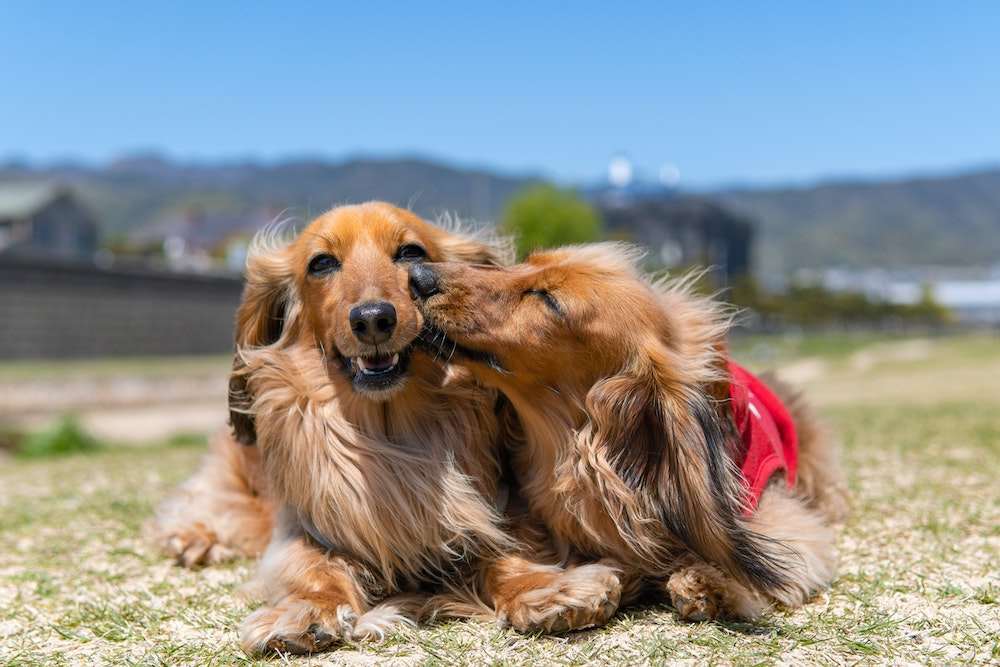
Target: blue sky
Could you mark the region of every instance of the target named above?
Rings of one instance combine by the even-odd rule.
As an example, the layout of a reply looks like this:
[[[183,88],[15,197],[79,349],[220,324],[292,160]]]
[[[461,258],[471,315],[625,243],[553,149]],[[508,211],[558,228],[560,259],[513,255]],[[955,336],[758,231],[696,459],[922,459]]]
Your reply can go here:
[[[0,164],[15,159],[44,164],[67,160],[101,164],[128,153],[153,151],[186,161],[421,156],[460,166],[543,175],[564,183],[587,183],[602,178],[612,157],[627,155],[638,174],[654,178],[664,165],[677,165],[684,186],[798,183],[834,178],[887,178],[1000,166],[1000,1],[734,2],[481,2],[169,2],[0,0]]]

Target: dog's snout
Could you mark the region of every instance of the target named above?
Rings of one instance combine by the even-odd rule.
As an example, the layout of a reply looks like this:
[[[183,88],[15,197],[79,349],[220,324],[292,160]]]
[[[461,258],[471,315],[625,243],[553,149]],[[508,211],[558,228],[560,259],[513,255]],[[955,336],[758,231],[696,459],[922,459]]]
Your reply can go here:
[[[440,292],[437,275],[431,267],[423,263],[416,263],[409,268],[409,278],[411,290],[415,298],[427,298]]]
[[[383,343],[391,337],[397,322],[397,314],[393,304],[384,301],[364,303],[352,308],[349,315],[352,332],[360,341],[371,344]]]

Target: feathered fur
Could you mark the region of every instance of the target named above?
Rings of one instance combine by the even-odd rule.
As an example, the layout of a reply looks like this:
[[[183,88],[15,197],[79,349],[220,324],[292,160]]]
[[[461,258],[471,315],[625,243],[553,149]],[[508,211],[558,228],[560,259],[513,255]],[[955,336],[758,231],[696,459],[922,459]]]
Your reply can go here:
[[[624,579],[649,578],[666,586],[683,617],[731,616],[757,617],[769,603],[799,604],[834,576],[834,542],[826,524],[843,516],[843,488],[829,449],[798,404],[794,411],[803,436],[799,485],[785,500],[770,486],[753,517],[744,517],[739,472],[733,460],[739,437],[728,401],[729,382],[725,338],[731,315],[718,301],[696,295],[688,281],[653,281],[640,274],[635,251],[620,244],[599,244],[535,253],[520,265],[504,268],[433,263],[410,270],[426,321],[425,344],[450,356],[451,363],[469,368],[484,384],[497,388],[510,400],[524,434],[510,443],[512,465],[533,513],[542,519],[567,549],[594,558],[611,557],[624,567]],[[680,578],[692,568],[708,569],[713,575],[696,577],[698,588]],[[730,590],[747,591],[725,603],[705,605]]]

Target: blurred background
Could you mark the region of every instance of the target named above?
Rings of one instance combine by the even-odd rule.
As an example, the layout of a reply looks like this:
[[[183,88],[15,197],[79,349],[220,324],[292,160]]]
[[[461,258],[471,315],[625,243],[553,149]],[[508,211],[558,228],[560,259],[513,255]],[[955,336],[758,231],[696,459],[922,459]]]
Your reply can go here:
[[[224,423],[228,356],[247,243],[257,229],[278,217],[307,221],[336,204],[383,199],[432,219],[446,212],[516,234],[523,253],[534,247],[611,238],[645,245],[651,271],[711,267],[705,284],[745,310],[735,344],[753,363],[779,362],[823,339],[834,349],[881,340],[995,340],[1000,326],[1000,51],[995,44],[1000,6],[993,2],[935,3],[574,3],[572,7],[513,1],[494,6],[454,2],[129,3],[7,0],[0,23],[0,388],[0,443],[16,447],[37,430],[132,443],[198,436]],[[923,344],[893,348],[896,359],[930,354]],[[807,381],[817,365],[798,365]]]

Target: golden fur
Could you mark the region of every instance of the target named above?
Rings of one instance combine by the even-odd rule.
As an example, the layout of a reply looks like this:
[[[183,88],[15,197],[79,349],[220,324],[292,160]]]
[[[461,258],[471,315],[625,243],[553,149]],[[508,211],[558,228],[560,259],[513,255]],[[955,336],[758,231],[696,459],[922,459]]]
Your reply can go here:
[[[409,212],[381,203],[340,207],[316,219],[293,240],[268,232],[255,239],[247,264],[247,284],[237,318],[236,353],[229,386],[234,438],[216,440],[215,451],[203,467],[159,512],[160,539],[182,564],[212,563],[233,555],[256,553],[267,544],[250,586],[266,603],[241,625],[241,640],[248,653],[321,651],[340,641],[379,636],[389,627],[427,613],[461,613],[506,621],[520,630],[565,630],[604,622],[617,606],[621,588],[614,564],[587,564],[578,570],[563,568],[525,514],[505,509],[498,444],[506,431],[497,413],[498,392],[481,385],[467,370],[444,364],[415,345],[424,321],[410,295],[408,268],[425,260],[500,265],[507,255],[499,244],[430,226]]]
[[[243,445],[235,441],[230,433],[220,431],[210,440],[210,451],[199,470],[157,508],[154,527],[158,544],[180,564],[189,567],[215,564],[236,558],[259,556],[268,544],[274,524],[274,510],[257,447]]]
[[[829,447],[798,399],[789,403],[801,437],[798,483],[791,492],[770,484],[751,518],[742,513],[739,473],[730,455],[739,437],[729,404],[725,336],[730,318],[717,302],[696,295],[683,281],[653,282],[640,275],[635,252],[617,244],[598,244],[537,253],[512,268],[430,263],[411,267],[411,281],[427,322],[424,343],[508,397],[522,430],[508,439],[512,467],[530,508],[555,535],[564,555],[614,559],[632,593],[641,589],[641,580],[666,589],[682,617],[695,620],[728,616],[756,619],[769,604],[799,605],[833,578],[836,560],[834,538],[827,525],[843,517],[846,506],[840,475]]]

